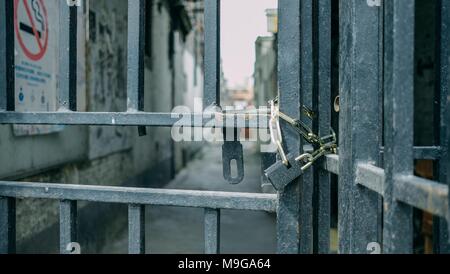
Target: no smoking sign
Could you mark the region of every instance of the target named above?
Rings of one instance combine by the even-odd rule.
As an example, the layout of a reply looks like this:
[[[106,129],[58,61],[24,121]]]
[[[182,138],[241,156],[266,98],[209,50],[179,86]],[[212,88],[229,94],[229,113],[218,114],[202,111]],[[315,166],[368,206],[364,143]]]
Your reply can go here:
[[[39,61],[45,56],[48,46],[49,35],[48,14],[43,0],[15,0],[14,4],[15,8],[14,17],[15,30],[18,43],[24,54],[28,58],[33,61]]]

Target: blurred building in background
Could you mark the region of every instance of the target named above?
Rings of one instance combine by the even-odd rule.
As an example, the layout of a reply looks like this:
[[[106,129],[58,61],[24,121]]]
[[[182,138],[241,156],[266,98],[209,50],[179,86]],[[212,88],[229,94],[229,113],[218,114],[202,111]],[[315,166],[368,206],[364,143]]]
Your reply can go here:
[[[255,43],[255,61],[253,79],[254,77],[254,89],[255,105],[257,108],[262,107],[267,107],[269,101],[275,99],[278,94],[277,58],[278,54],[277,48],[278,18],[276,9],[266,9],[267,23],[267,31],[273,34],[269,36],[262,36],[258,37]],[[261,153],[261,166],[262,170],[265,170],[275,163],[277,157],[272,153]],[[268,193],[274,193],[276,192],[272,185],[262,173],[261,178],[261,187],[263,192]]]
[[[268,36],[262,36],[258,37],[255,43],[255,55],[256,57],[254,69],[254,85],[255,101],[257,106],[267,106],[268,101],[273,99],[278,95],[277,61],[277,33],[278,29],[277,26],[278,22],[276,9],[269,9],[266,11],[267,19],[267,30],[274,35]]]

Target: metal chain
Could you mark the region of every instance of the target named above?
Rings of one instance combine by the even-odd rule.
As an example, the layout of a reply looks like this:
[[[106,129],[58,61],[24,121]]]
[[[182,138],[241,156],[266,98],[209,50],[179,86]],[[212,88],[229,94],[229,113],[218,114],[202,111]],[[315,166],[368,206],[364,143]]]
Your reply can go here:
[[[295,159],[296,162],[303,164],[302,169],[304,171],[311,167],[317,160],[326,155],[337,153],[337,139],[334,130],[330,127],[330,134],[321,138],[318,134],[314,134],[311,128],[310,128],[300,120],[294,119],[283,113],[279,110],[278,101],[278,97],[274,100],[269,102],[271,107],[271,111],[270,130],[272,141],[276,146],[284,165],[289,166],[289,162],[283,147],[283,143],[280,125],[280,118],[286,122],[304,138],[310,144],[317,148],[314,152],[302,154]],[[303,112],[308,118],[313,119],[316,113],[304,106],[302,107]]]

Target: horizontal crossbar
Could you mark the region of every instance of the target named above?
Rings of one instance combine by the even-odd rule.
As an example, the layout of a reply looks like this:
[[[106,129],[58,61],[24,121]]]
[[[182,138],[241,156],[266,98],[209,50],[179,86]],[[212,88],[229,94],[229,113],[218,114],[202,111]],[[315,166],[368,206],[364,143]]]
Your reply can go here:
[[[411,206],[428,212],[438,216],[446,218],[448,210],[448,186],[444,184],[415,176],[411,175],[395,175],[394,190],[395,199]],[[359,164],[357,170],[356,183],[384,196],[385,171],[383,169],[367,164]]]
[[[414,150],[414,158],[420,160],[436,160],[441,158],[442,156],[442,151],[441,147],[437,146],[424,146],[422,147],[415,147]],[[384,147],[381,148],[381,153],[384,154]]]
[[[381,195],[384,195],[384,189],[385,173],[384,169],[368,164],[359,164],[357,168],[356,175],[356,183],[365,187]]]
[[[442,151],[441,147],[435,146],[430,146],[428,147],[414,147],[414,159],[419,160],[437,160],[441,159]],[[335,175],[339,175],[339,155],[329,155],[325,156],[325,160],[323,161],[322,168],[327,171]],[[384,148],[379,149],[381,154],[384,154]]]
[[[236,193],[205,191],[181,190],[117,187],[101,186],[71,185],[37,183],[15,182],[0,182],[0,197],[21,198],[49,199],[60,200],[84,201],[106,203],[133,204],[184,207],[239,210],[245,210],[275,212],[277,207],[277,194],[271,194],[241,193]]]
[[[395,199],[411,206],[428,212],[438,216],[446,218],[448,210],[448,200],[449,190],[448,185],[411,175],[410,176],[398,175],[394,183],[395,191],[394,190]],[[355,183],[384,196],[384,191],[385,173],[384,169],[366,163],[362,163],[357,166]],[[328,155],[325,158],[322,168],[330,173],[339,174],[339,157],[336,155]],[[425,151],[420,148],[414,148],[418,151]]]
[[[175,126],[186,127],[210,127],[221,128],[225,125],[230,127],[255,128],[268,129],[268,119],[261,119],[261,116],[252,114],[207,114],[185,113],[162,113],[130,112],[110,113],[102,112],[68,112],[0,112],[0,124],[15,124],[32,125],[36,124],[49,125],[81,125],[104,126],[138,126],[171,127]]]
[[[409,176],[397,176],[394,186],[394,191],[396,199],[416,208],[420,209],[441,217],[447,218],[448,208],[448,186],[437,182],[436,182],[411,175]]]

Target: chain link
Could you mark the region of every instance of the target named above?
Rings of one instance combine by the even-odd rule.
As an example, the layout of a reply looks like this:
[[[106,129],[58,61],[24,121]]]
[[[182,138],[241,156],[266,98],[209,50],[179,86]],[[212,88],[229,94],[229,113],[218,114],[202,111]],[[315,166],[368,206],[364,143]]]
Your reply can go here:
[[[271,111],[270,130],[272,141],[276,146],[284,165],[289,166],[289,162],[283,147],[282,136],[280,126],[280,119],[286,122],[304,138],[305,140],[317,149],[311,153],[306,153],[299,156],[295,159],[296,162],[302,164],[302,170],[304,171],[310,168],[317,160],[326,155],[337,153],[337,139],[334,130],[330,127],[330,134],[321,138],[318,134],[314,134],[311,128],[301,121],[290,117],[279,110],[278,101],[278,97],[274,100],[269,102],[271,107]],[[304,114],[311,120],[315,118],[315,113],[304,105],[302,108]]]

